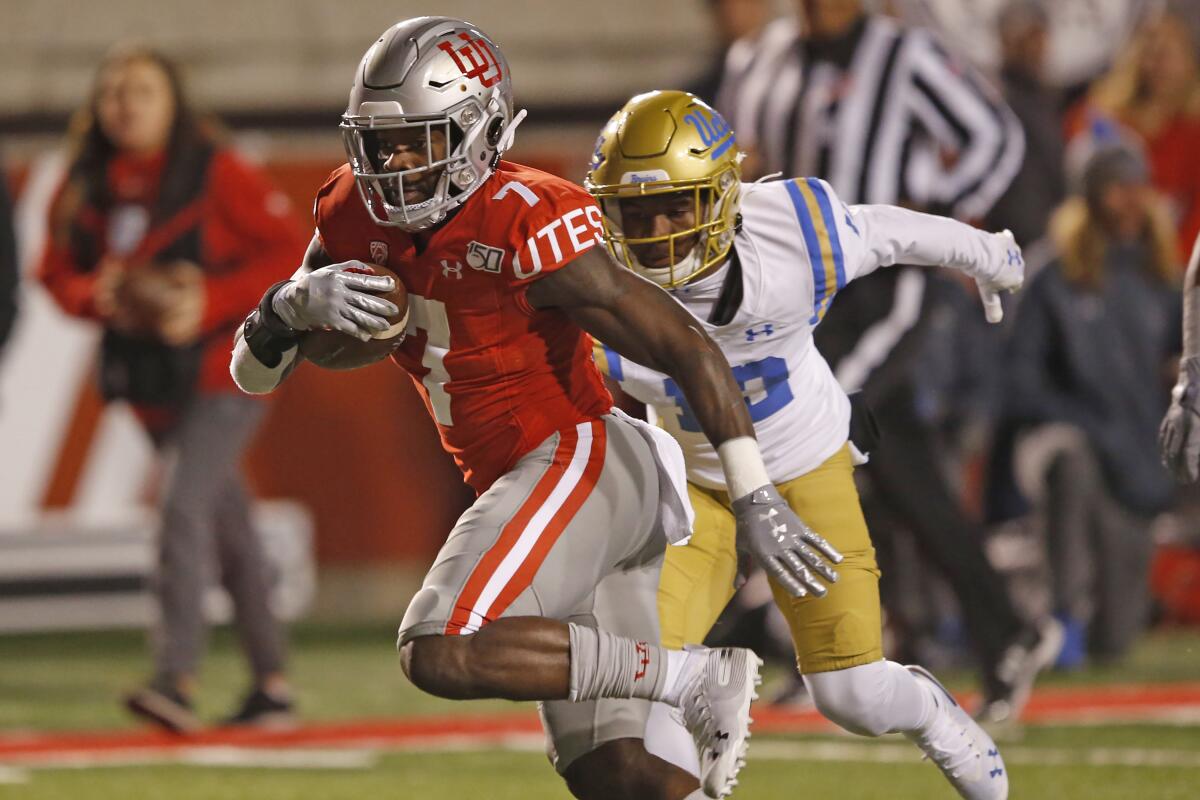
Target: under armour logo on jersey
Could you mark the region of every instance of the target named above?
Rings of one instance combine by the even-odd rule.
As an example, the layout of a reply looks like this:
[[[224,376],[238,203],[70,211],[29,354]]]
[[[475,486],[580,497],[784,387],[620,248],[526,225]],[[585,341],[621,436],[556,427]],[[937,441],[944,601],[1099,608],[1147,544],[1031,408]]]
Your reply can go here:
[[[373,263],[384,265],[387,263],[389,250],[387,242],[378,240],[372,240],[369,245],[369,249],[371,257]]]
[[[1007,251],[1008,265],[1012,266],[1015,265],[1020,265],[1022,262],[1022,257],[1019,249],[1008,249]]]
[[[441,262],[443,277],[449,278],[452,274],[455,279],[462,279],[462,274],[463,266],[461,262],[456,261],[452,264],[444,258]]]
[[[746,342],[754,342],[758,336],[770,336],[774,334],[773,324],[768,323],[763,325],[760,329],[751,328],[746,330]]]

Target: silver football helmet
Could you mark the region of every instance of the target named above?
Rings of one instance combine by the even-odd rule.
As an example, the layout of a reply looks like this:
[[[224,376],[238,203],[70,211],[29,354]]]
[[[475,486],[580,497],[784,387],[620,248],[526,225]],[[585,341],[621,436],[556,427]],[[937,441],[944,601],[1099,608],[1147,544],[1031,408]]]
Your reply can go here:
[[[502,153],[512,145],[513,135],[525,112],[514,115],[511,80],[507,62],[497,46],[472,24],[455,18],[426,16],[409,19],[392,26],[372,45],[360,62],[340,129],[362,199],[375,222],[413,231],[431,227],[464,202],[489,177]],[[386,171],[385,164],[390,155],[388,131],[423,127],[423,136],[413,136],[415,141],[424,140],[425,165],[398,171]],[[428,197],[416,202],[405,201],[406,183],[433,187]],[[446,153],[435,159],[433,141],[440,130]]]

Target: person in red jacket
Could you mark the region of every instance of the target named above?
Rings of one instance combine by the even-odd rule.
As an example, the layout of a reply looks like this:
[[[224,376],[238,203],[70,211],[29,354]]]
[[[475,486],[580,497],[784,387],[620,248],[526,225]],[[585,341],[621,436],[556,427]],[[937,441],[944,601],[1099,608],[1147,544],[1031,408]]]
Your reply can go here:
[[[132,713],[179,732],[200,726],[191,704],[197,666],[206,642],[202,599],[210,554],[216,553],[221,579],[232,599],[237,627],[254,675],[254,687],[229,723],[264,723],[291,714],[282,632],[268,605],[269,576],[259,541],[250,523],[247,489],[238,462],[263,412],[260,403],[236,391],[227,367],[229,343],[247,305],[252,305],[267,286],[290,275],[306,243],[284,195],[273,188],[263,174],[224,145],[213,124],[194,113],[184,95],[175,65],[161,54],[144,48],[120,47],[102,61],[90,98],[73,125],[71,165],[51,207],[48,241],[37,274],[65,313],[96,321],[103,329],[99,374],[104,398],[129,402],[159,451],[176,457],[163,491],[156,594],[161,610],[152,680],[124,700]]]
[[[1169,0],[1161,9],[1147,17],[1135,37],[1109,73],[1097,82],[1074,125],[1086,124],[1094,130],[1112,120],[1136,133],[1142,140],[1147,155],[1152,186],[1166,196],[1178,229],[1178,263],[1186,263],[1189,253],[1187,248],[1200,234],[1200,118],[1200,24],[1190,0]]]

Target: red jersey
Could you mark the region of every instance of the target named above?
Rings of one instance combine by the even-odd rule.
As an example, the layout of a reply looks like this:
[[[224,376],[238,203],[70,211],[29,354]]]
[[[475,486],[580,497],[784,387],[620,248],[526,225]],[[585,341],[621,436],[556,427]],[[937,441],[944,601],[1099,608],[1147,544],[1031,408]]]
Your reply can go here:
[[[613,402],[591,357],[591,338],[558,310],[535,310],[525,299],[527,284],[566,265],[578,255],[600,243],[600,211],[588,193],[567,180],[521,165],[503,161],[450,219],[415,245],[412,235],[397,228],[374,224],[365,207],[348,164],[335,171],[316,196],[315,212],[318,234],[334,263],[354,259],[386,266],[399,276],[409,293],[408,336],[392,358],[410,373],[437,424],[445,449],[454,456],[468,483],[480,493],[550,435],[609,412]]]

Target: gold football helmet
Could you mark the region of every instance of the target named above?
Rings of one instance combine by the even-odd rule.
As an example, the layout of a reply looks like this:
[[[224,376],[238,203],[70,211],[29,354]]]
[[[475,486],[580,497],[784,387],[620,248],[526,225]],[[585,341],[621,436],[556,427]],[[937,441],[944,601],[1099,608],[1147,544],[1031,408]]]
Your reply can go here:
[[[740,155],[732,130],[718,112],[692,94],[680,91],[654,91],[632,97],[609,121],[600,133],[584,184],[601,207],[605,242],[615,260],[664,287],[681,285],[726,258],[734,239],[741,193]],[[664,200],[680,199],[674,209],[652,213],[670,215],[671,225],[633,224],[630,199],[674,195]],[[642,262],[651,251],[659,254],[649,263]],[[690,208],[681,199],[690,198]]]

